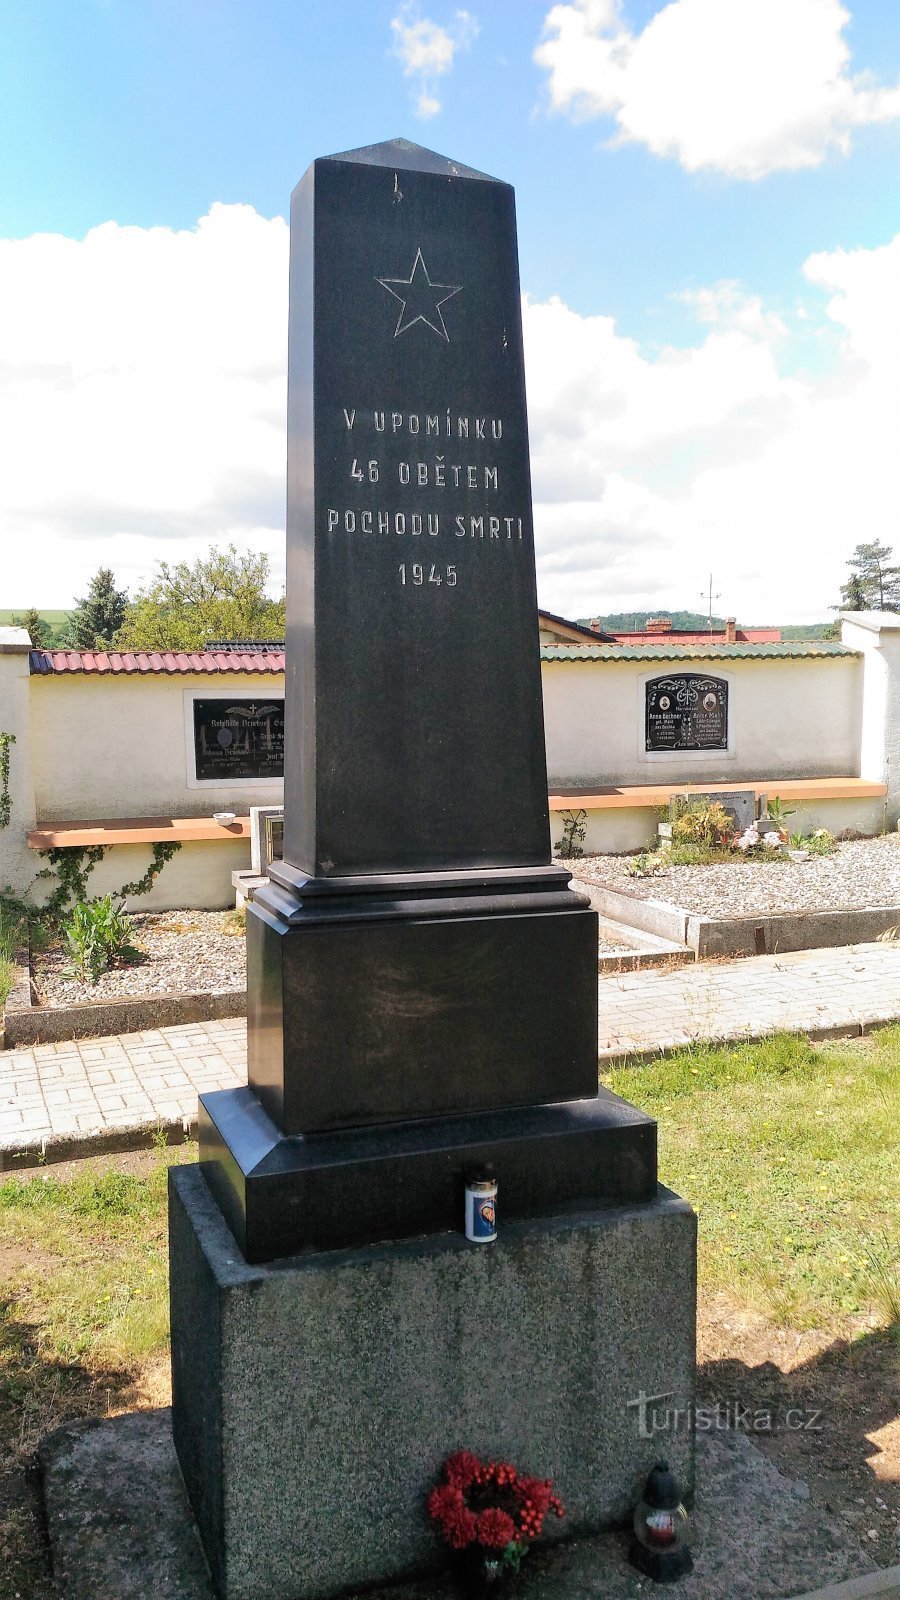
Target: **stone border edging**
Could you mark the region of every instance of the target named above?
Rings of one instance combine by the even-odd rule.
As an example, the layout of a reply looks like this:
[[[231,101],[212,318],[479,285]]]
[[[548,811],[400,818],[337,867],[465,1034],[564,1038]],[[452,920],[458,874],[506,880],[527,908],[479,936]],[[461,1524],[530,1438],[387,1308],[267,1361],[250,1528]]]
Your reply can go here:
[[[787,912],[743,914],[729,918],[708,917],[664,901],[641,896],[634,892],[579,879],[576,886],[589,895],[593,908],[607,918],[695,950],[698,959],[720,956],[776,954],[797,950],[834,947],[873,942],[892,927],[900,926],[900,905]]]
[[[18,1144],[0,1145],[0,1173],[30,1170],[69,1161],[153,1148],[159,1141],[172,1145],[189,1142],[197,1137],[197,1119],[195,1115],[182,1118],[168,1118],[111,1127],[103,1126],[91,1131],[74,1131],[25,1140]]]
[[[15,1003],[20,990],[14,990],[6,1006],[3,1031],[3,1047],[7,1049],[95,1036],[112,1036],[158,1028],[246,1015],[246,990],[237,990],[160,993],[114,1000],[78,1002],[67,1006],[49,1007],[31,1005],[29,981],[26,1004]]]

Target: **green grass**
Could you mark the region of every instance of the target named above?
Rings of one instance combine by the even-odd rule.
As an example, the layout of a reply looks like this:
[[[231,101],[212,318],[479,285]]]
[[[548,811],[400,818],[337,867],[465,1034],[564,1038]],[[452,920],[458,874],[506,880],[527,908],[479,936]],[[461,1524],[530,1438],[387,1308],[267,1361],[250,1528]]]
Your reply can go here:
[[[34,1328],[39,1352],[49,1364],[82,1361],[128,1367],[165,1350],[168,1337],[168,1302],[166,1220],[166,1172],[170,1159],[192,1159],[193,1148],[183,1152],[161,1152],[148,1177],[113,1171],[87,1171],[63,1181],[48,1173],[26,1180],[13,1177],[0,1184],[0,1233],[9,1256],[18,1261],[7,1274],[4,1290],[7,1312]]]
[[[860,1317],[887,1322],[900,1321],[900,1291],[897,1272],[898,1220],[897,1181],[900,1110],[900,1026],[893,1025],[865,1039],[813,1045],[800,1036],[779,1035],[759,1044],[724,1048],[690,1047],[652,1065],[619,1068],[610,1075],[610,1087],[654,1115],[659,1121],[661,1180],[687,1198],[699,1213],[701,1286],[708,1290],[724,1289],[774,1320],[798,1327],[825,1326]]]
[[[17,924],[7,919],[0,911],[0,1013],[14,985],[16,975],[13,959],[19,941]]]

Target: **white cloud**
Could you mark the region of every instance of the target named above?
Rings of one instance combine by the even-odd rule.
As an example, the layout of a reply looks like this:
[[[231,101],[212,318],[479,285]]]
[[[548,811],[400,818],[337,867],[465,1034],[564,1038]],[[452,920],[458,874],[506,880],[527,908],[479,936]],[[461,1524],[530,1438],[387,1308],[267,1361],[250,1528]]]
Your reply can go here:
[[[783,375],[794,329],[733,281],[696,290],[689,299],[699,319],[694,346],[646,354],[606,316],[582,317],[555,298],[524,305],[540,597],[544,606],[565,614],[696,601],[711,569],[724,606],[748,621],[822,619],[835,599],[852,546],[875,537],[899,547],[900,459],[895,437],[900,401],[900,236],[880,249],[827,252],[808,259],[803,349],[825,328],[831,365],[813,377]],[[78,241],[50,235],[0,242],[0,550],[0,606],[68,605],[102,564],[132,589],[161,557],[193,559],[215,540],[267,550],[279,578],[284,566],[285,373],[287,334],[287,226],[243,206],[216,205],[192,230],[122,228],[108,223]]]
[[[758,179],[774,171],[818,166],[832,150],[848,153],[854,127],[900,119],[900,85],[880,86],[868,74],[850,75],[850,52],[843,35],[851,16],[840,0],[669,0],[637,35],[627,25],[620,0],[575,0],[550,9],[534,59],[547,70],[550,107],[579,120],[608,116],[617,122],[616,143],[640,142],[657,156],[676,158],[687,171],[714,170],[742,179]]]
[[[784,324],[731,282],[696,294],[694,303],[710,329],[696,347],[647,357],[605,317],[583,318],[558,301],[524,304],[540,597],[545,606],[562,614],[695,603],[711,569],[724,606],[748,621],[821,620],[838,597],[847,558],[856,542],[880,538],[897,549],[900,464],[895,438],[900,399],[900,306],[895,295],[900,265],[900,235],[883,248],[813,255],[803,269],[810,283],[831,294],[825,315],[839,337],[839,365],[815,379],[782,376],[776,359],[787,333]]]
[[[161,555],[195,556],[214,540],[266,548],[283,572],[285,363],[288,232],[284,219],[265,220],[248,206],[215,205],[192,231],[103,225],[78,240],[47,234],[0,242],[0,437],[4,441],[0,521],[3,581],[0,605],[67,604],[99,565],[113,565],[120,580],[134,586]]]
[[[406,0],[390,24],[394,39],[391,52],[403,62],[403,75],[416,81],[417,89],[415,100],[416,115],[427,120],[441,111],[442,105],[435,91],[436,80],[450,72],[457,50],[469,48],[479,31],[478,23],[471,13],[463,9],[457,10],[447,28],[420,16],[416,0]]]

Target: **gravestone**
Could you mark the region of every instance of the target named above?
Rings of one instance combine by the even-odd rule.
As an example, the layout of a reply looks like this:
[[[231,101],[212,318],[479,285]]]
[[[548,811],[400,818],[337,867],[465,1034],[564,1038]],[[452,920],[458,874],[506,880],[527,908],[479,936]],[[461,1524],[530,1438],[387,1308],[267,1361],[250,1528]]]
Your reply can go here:
[[[645,748],[647,752],[705,750],[726,750],[728,746],[728,682],[724,679],[704,674],[685,672],[669,674],[649,680],[645,687]]]
[[[224,783],[232,779],[280,778],[284,771],[284,702],[279,698],[235,698],[195,698],[193,702],[193,720],[195,775],[197,779]]]
[[[432,1548],[421,1500],[444,1455],[460,1445],[510,1453],[564,1477],[575,1530],[622,1516],[657,1447],[638,1437],[624,1390],[657,1384],[689,1398],[693,1367],[693,1215],[676,1197],[658,1197],[654,1121],[597,1085],[597,917],[550,855],[514,201],[511,187],[402,140],[314,162],[292,197],[288,431],[288,573],[283,856],[248,909],[248,1087],[200,1097],[200,1174],[171,1177],[173,1412],[176,1446],[215,1579],[226,1596],[325,1595],[414,1568]],[[475,1261],[462,1234],[465,1183],[474,1176],[498,1179],[501,1238]],[[501,1353],[501,1381],[484,1382],[480,1327]],[[670,1451],[690,1476],[690,1431]],[[615,1400],[598,1400],[601,1367]],[[666,1283],[665,1310],[646,1303]]]
[[[284,806],[250,806],[251,871],[254,876],[263,877],[268,874],[270,861],[283,859]]]

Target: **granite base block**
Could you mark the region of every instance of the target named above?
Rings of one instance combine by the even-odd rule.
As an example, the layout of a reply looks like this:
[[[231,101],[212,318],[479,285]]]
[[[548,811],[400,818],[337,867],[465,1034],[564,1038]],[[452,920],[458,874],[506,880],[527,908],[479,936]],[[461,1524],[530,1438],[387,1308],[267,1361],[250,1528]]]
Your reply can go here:
[[[424,1513],[424,1495],[448,1453],[462,1447],[511,1458],[524,1469],[553,1477],[567,1506],[566,1534],[590,1534],[627,1517],[661,1442],[641,1431],[639,1396],[661,1396],[684,1413],[694,1399],[696,1219],[686,1203],[663,1189],[652,1202],[508,1223],[493,1246],[470,1245],[459,1234],[440,1234],[363,1248],[302,1255],[264,1266],[248,1266],[197,1168],[173,1168],[170,1174],[170,1240],[174,1437],[182,1471],[219,1594],[229,1600],[324,1600],[373,1583],[428,1570],[435,1558],[435,1541]],[[688,1489],[693,1482],[693,1436],[687,1425],[666,1436],[665,1453]]]

